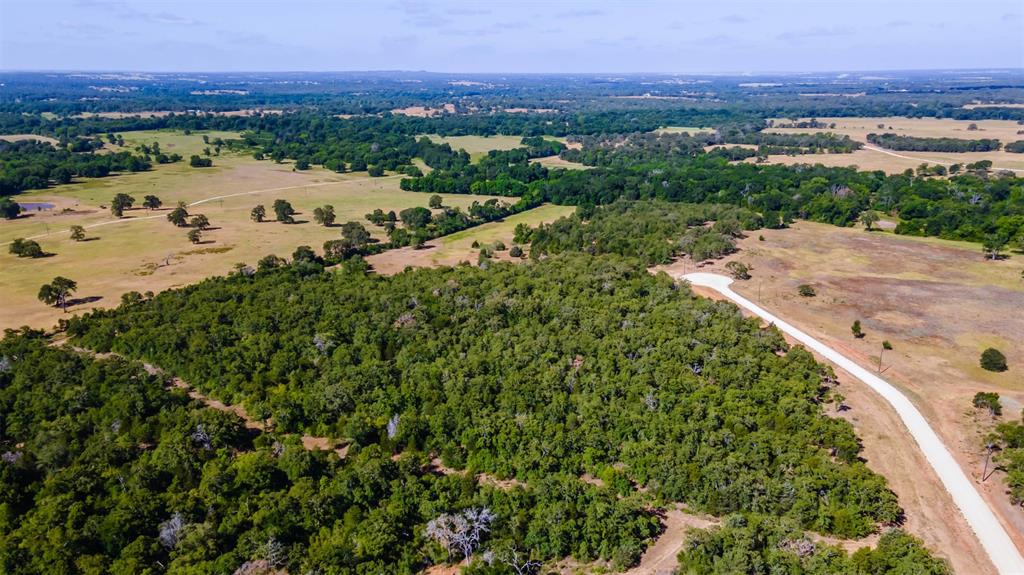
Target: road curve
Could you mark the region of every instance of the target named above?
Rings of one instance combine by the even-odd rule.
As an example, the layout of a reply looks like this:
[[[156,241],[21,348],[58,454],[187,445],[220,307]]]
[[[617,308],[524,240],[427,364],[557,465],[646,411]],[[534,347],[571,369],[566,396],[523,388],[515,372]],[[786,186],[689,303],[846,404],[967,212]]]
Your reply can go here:
[[[732,279],[718,274],[704,273],[691,273],[680,276],[692,284],[714,289],[735,303],[772,324],[801,343],[840,367],[875,390],[895,409],[976,535],[999,573],[1003,575],[1024,575],[1024,560],[1003,526],[938,436],[912,402],[895,387],[858,364],[731,290]]]

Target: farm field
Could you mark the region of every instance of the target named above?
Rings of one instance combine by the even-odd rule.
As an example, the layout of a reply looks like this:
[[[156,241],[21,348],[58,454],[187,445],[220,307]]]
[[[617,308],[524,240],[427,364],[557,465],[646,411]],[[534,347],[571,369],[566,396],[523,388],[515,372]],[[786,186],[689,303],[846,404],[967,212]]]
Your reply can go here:
[[[998,139],[1004,144],[1024,139],[1024,134],[1018,134],[1024,126],[1008,120],[982,120],[974,121],[928,118],[878,117],[826,118],[816,119],[829,125],[835,123],[835,128],[767,128],[764,132],[797,134],[801,133],[830,132],[848,136],[852,139],[867,144],[867,135],[871,133],[893,133],[904,136],[935,138],[945,137],[963,139]],[[819,154],[811,156],[797,156],[775,155],[769,156],[769,162],[786,164],[807,163],[820,163],[827,166],[847,166],[854,165],[867,170],[882,170],[892,174],[915,168],[923,162],[945,164],[959,163],[963,164],[986,160],[992,161],[995,169],[1024,170],[1024,159],[1022,155],[1003,151],[960,153],[896,151],[890,154],[867,148],[849,154]],[[967,130],[972,123],[978,125],[978,130]],[[791,121],[776,118],[775,123]]]
[[[92,300],[69,307],[69,313],[85,311],[93,306],[108,307],[119,305],[120,295],[128,291],[156,292],[229,272],[237,261],[252,265],[268,253],[288,257],[298,245],[309,245],[318,251],[325,240],[340,238],[339,227],[325,228],[312,222],[312,209],[325,204],[334,205],[338,224],[359,219],[379,239],[384,238],[382,229],[365,222],[364,215],[374,209],[395,210],[427,205],[428,195],[399,190],[397,175],[371,179],[365,173],[341,174],[319,169],[295,172],[290,165],[256,161],[246,157],[225,155],[214,158],[214,168],[191,169],[186,162],[159,166],[150,171],[92,180],[18,195],[19,202],[51,202],[56,208],[10,221],[0,221],[0,242],[5,244],[18,237],[36,238],[45,251],[57,254],[43,259],[16,258],[4,249],[0,256],[0,291],[9,303],[0,314],[0,328],[21,326],[50,327],[63,315],[61,310],[47,307],[35,299],[40,285],[60,275],[78,282],[76,297]],[[186,239],[187,228],[178,228],[166,221],[166,214],[180,201],[189,203],[215,198],[189,208],[190,214],[205,214],[213,227],[205,233],[201,244],[193,245]],[[126,142],[159,140],[162,148],[186,155],[203,147],[202,134],[126,133]],[[264,204],[273,219],[271,205],[276,198],[288,199],[299,213],[293,225],[251,222],[249,212],[254,205]],[[152,211],[136,207],[118,221],[104,208],[115,194],[124,192],[135,197],[137,207],[147,193],[159,196],[163,202],[163,208]],[[464,207],[489,197],[468,195],[443,195],[446,205]],[[88,241],[74,242],[68,238],[70,225],[86,226]]]
[[[378,273],[391,274],[404,270],[406,266],[427,267],[446,265],[455,265],[463,261],[476,263],[479,250],[472,247],[474,241],[482,245],[500,241],[504,242],[507,248],[511,248],[515,227],[521,223],[534,227],[542,223],[547,223],[572,214],[576,208],[569,206],[560,206],[548,204],[511,216],[500,221],[491,222],[426,242],[422,248],[418,249],[407,247],[370,256],[366,258]],[[495,254],[495,259],[511,259],[506,250]]]
[[[1024,544],[1024,513],[1005,496],[998,475],[980,483],[984,457],[983,437],[995,425],[990,416],[971,407],[972,396],[980,390],[1000,393],[1006,420],[1018,418],[1024,403],[1024,351],[1018,343],[1024,338],[1024,318],[1018,313],[1024,303],[1024,283],[1021,279],[1024,257],[1017,253],[1002,261],[984,261],[979,245],[928,238],[914,238],[801,221],[786,230],[762,230],[740,241],[741,252],[704,268],[722,273],[727,262],[735,259],[752,265],[752,280],[734,283],[733,289],[869,368],[876,368],[882,339],[890,341],[895,349],[883,355],[884,377],[904,390],[926,416],[968,474],[979,481],[984,495],[1018,539],[1018,545]],[[855,385],[842,388],[852,410],[843,415],[853,420],[865,442],[868,461],[891,480],[896,491],[920,492],[922,485],[906,485],[907,478],[896,467],[887,472],[894,457],[920,457],[913,454],[896,455],[893,451],[908,445],[885,419],[887,410],[878,408],[879,398]],[[978,364],[980,352],[991,345],[1005,352],[1012,369],[1001,374],[982,370]],[[955,540],[930,531],[926,524],[919,524],[919,535],[939,549]],[[913,523],[930,514],[900,497]],[[806,283],[814,287],[818,295],[810,299],[797,295],[797,285]],[[867,337],[854,339],[849,326],[859,318]],[[939,502],[932,496],[922,496],[929,506]]]

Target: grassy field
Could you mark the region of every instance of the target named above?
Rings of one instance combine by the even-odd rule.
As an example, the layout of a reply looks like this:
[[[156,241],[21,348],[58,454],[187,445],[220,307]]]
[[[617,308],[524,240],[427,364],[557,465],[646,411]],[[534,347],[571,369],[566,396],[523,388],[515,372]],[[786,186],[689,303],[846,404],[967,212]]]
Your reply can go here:
[[[589,169],[592,167],[579,163],[565,160],[558,156],[546,156],[548,157],[536,158],[529,161],[540,164],[550,168],[581,169]]]
[[[883,354],[882,368],[886,378],[906,391],[951,448],[967,473],[979,477],[984,458],[983,439],[994,423],[988,415],[970,406],[975,392],[991,390],[1000,394],[1006,418],[1018,418],[1024,403],[1024,316],[1019,311],[1024,308],[1024,254],[1016,253],[1004,261],[985,260],[979,245],[931,238],[915,238],[800,221],[786,230],[761,230],[740,241],[741,252],[705,268],[724,273],[724,264],[735,259],[752,265],[752,280],[734,283],[734,290],[846,354],[871,370],[877,369],[882,340],[890,341],[894,349]],[[979,484],[1014,532],[1024,534],[1024,514],[1008,500],[996,479]],[[1001,373],[988,372],[979,367],[980,352],[991,345],[1006,353],[1011,370]],[[866,412],[864,404],[854,404],[851,416],[865,421],[874,415]],[[797,286],[805,283],[814,287],[818,296],[810,298],[797,295]],[[867,336],[860,339],[853,337],[850,324],[859,319]],[[882,433],[878,427],[869,429],[868,437]]]
[[[0,328],[21,326],[50,327],[62,316],[61,311],[46,307],[35,298],[40,286],[59,274],[79,282],[77,297],[93,300],[72,307],[69,312],[116,305],[126,291],[157,291],[192,283],[209,276],[227,273],[237,261],[251,264],[270,253],[288,257],[297,245],[309,245],[318,250],[324,241],[341,237],[339,229],[319,226],[312,221],[312,209],[324,204],[334,205],[339,224],[349,220],[360,220],[376,237],[383,238],[383,230],[366,222],[362,216],[374,209],[394,210],[427,205],[428,195],[399,190],[399,176],[369,178],[365,173],[339,174],[324,170],[292,171],[291,165],[256,161],[247,157],[226,155],[214,158],[214,168],[194,169],[183,162],[155,167],[152,171],[92,180],[19,195],[20,202],[52,202],[58,208],[10,221],[0,221],[0,241],[5,244],[18,237],[34,237],[52,257],[34,260],[17,258],[3,250],[0,254],[0,292],[8,303],[0,312]],[[188,208],[191,214],[206,214],[214,228],[204,234],[204,243],[195,246],[186,239],[187,228],[177,228],[166,220],[166,214],[179,201],[198,204]],[[273,218],[271,205],[276,198],[288,199],[299,213],[293,226],[270,222],[258,224],[250,220],[250,208],[263,203]],[[106,208],[114,193],[129,193],[140,203],[147,193],[162,198],[165,207],[154,211],[137,208],[127,211],[123,219],[114,219]],[[203,147],[201,134],[126,134],[126,141],[159,141],[162,148],[188,151]],[[445,205],[463,207],[489,197],[466,195],[444,195]],[[73,225],[86,226],[89,242],[70,241],[68,229]]]
[[[768,128],[765,132],[784,133],[798,133],[831,132],[847,136],[857,141],[867,144],[867,134],[872,133],[893,133],[906,136],[935,138],[944,137],[963,139],[997,138],[1004,144],[1024,139],[1024,134],[1018,134],[1024,127],[1012,121],[998,120],[980,120],[975,122],[964,120],[925,118],[879,117],[858,117],[854,118],[818,118],[822,123],[835,124],[834,128],[809,129],[805,128]],[[897,151],[895,155],[868,149],[863,149],[850,154],[825,154],[798,156],[772,155],[768,160],[774,163],[792,164],[799,163],[821,163],[828,166],[847,166],[854,165],[866,170],[883,170],[889,173],[899,173],[909,168],[913,169],[922,163],[963,164],[986,160],[991,160],[996,168],[1024,170],[1024,155],[1002,151],[965,153],[913,152]],[[977,125],[977,130],[967,129],[972,123]],[[775,119],[776,123],[790,121],[785,119]]]
[[[688,126],[665,126],[652,131],[657,134],[679,134],[684,133],[695,134],[703,132],[710,132],[714,130],[711,128],[705,128]]]
[[[455,150],[462,149],[466,151],[474,162],[485,156],[492,150],[508,150],[522,147],[520,136],[507,136],[503,135],[487,136],[452,136],[446,137],[435,134],[430,134],[426,136],[436,143],[447,143]]]
[[[479,250],[472,247],[474,242],[484,245],[501,240],[507,247],[511,247],[515,228],[520,222],[532,226],[553,221],[564,216],[571,215],[575,208],[571,206],[560,206],[547,204],[509,217],[501,221],[492,222],[427,242],[421,249],[405,248],[371,256],[367,259],[378,273],[387,274],[401,272],[406,266],[425,267],[445,265],[455,265],[463,261],[476,263]],[[497,259],[510,259],[508,251],[496,253]]]

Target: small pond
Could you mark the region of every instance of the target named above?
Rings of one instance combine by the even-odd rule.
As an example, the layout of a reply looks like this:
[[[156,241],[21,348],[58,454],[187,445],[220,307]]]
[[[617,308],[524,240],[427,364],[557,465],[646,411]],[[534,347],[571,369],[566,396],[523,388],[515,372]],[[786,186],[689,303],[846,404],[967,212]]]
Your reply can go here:
[[[18,202],[20,207],[23,212],[28,212],[46,210],[54,209],[55,205],[54,204],[45,202]]]

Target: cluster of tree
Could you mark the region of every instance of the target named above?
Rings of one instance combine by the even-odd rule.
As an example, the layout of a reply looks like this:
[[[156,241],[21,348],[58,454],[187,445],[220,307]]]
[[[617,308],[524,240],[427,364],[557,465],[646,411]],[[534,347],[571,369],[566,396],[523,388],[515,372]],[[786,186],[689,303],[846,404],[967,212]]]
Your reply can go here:
[[[397,226],[392,212],[386,215],[380,209],[366,216],[371,222],[378,223],[388,232],[390,243],[383,248],[410,246],[419,247],[428,240],[447,235],[485,223],[499,220],[537,205],[523,199],[512,205],[494,198],[482,202],[474,201],[466,212],[460,208],[441,206],[441,197],[436,195],[431,198],[431,207],[441,210],[436,214],[426,207],[414,207],[403,210],[397,214],[397,220],[401,220],[402,227]]]
[[[999,449],[996,459],[997,464],[1006,472],[1005,481],[1015,505],[1024,505],[1024,420],[1001,423],[996,428],[994,441],[990,442],[989,449]],[[998,406],[998,396],[994,404]]]
[[[920,540],[899,529],[892,529],[885,532],[874,547],[866,546],[849,555],[838,547],[813,541],[793,522],[764,515],[730,515],[721,527],[691,532],[683,551],[678,556],[680,567],[679,572],[697,575],[732,575],[740,573],[783,573],[790,575],[951,575],[952,571],[948,563],[929,554]]]
[[[22,238],[15,238],[8,246],[9,253],[18,257],[39,258],[44,257],[49,254],[44,252],[39,243],[34,240]]]
[[[971,140],[952,138],[930,138],[906,136],[892,133],[877,134],[872,133],[867,135],[867,140],[872,143],[885,148],[901,151],[923,151],[946,152],[981,152],[994,151],[1000,149],[1001,145],[998,139],[981,139]]]
[[[68,332],[77,344],[153,361],[221,400],[241,404],[258,419],[272,418],[274,429],[346,438],[356,452],[378,446],[388,455],[413,450],[437,454],[447,466],[538,485],[552,476],[576,478],[587,471],[605,479],[610,489],[628,496],[638,484],[663,501],[681,501],[714,515],[752,509],[795,519],[803,528],[855,537],[900,520],[901,510],[882,478],[870,472],[859,458],[860,445],[848,422],[824,416],[822,405],[833,390],[824,383],[829,370],[801,348],[789,348],[779,332],[742,318],[733,306],[697,298],[666,276],[652,276],[640,261],[566,253],[527,266],[494,262],[487,270],[469,266],[418,270],[387,277],[370,274],[354,260],[334,273],[311,272],[309,266],[291,265],[213,279],[124,308],[94,312],[68,321]],[[527,539],[526,549],[557,544],[571,533],[588,533],[581,524],[563,517],[556,522],[565,534],[545,540]],[[589,556],[619,547],[609,542],[589,549]]]
[[[387,441],[349,450],[346,460],[329,451],[306,451],[297,437],[251,432],[236,415],[204,407],[137,364],[117,358],[100,360],[50,345],[41,332],[8,332],[0,347],[0,571],[13,575],[42,573],[253,572],[271,571],[351,573],[418,572],[433,563],[462,560],[463,555],[504,554],[510,549],[524,549],[533,559],[553,559],[572,555],[584,560],[604,559],[622,567],[634,562],[660,525],[637,497],[619,498],[613,490],[598,488],[565,474],[550,475],[522,487],[505,490],[477,482],[472,475],[434,473],[424,453],[411,450],[393,460]],[[458,525],[444,525],[445,518],[483,515],[486,510],[486,530],[453,550],[435,537],[458,532]],[[401,420],[399,429],[417,423]]]
[[[435,193],[483,194],[487,195],[526,196],[529,183],[542,180],[548,176],[548,169],[541,164],[528,161],[533,157],[530,147],[503,151],[493,150],[477,163],[455,165],[445,169],[438,169],[422,177],[403,178],[400,183],[401,190]]]
[[[687,160],[639,163],[628,161],[588,170],[543,170],[528,162],[472,165],[452,170],[438,170],[424,177],[402,180],[403,189],[417,191],[470,193],[476,190],[520,196],[532,202],[549,202],[572,205],[605,204],[619,199],[656,199],[695,203],[732,203],[761,213],[765,227],[776,228],[798,217],[843,226],[852,225],[864,211],[871,210],[898,215],[901,220],[895,232],[981,242],[990,236],[1000,241],[1000,249],[1024,237],[1024,180],[1010,175],[991,176],[984,162],[968,166],[969,171],[948,179],[915,178],[913,172],[890,176],[880,172],[859,172],[850,168],[831,168],[819,165],[780,166],[774,165],[730,164],[727,159],[704,154]],[[573,149],[563,153],[567,158]]]
[[[1016,153],[1024,153],[1024,140],[1020,140],[1012,142],[1006,144],[1003,149],[1007,152]]]
[[[523,224],[517,227],[514,242],[529,243],[531,258],[571,251],[580,251],[596,255],[610,253],[639,258],[648,265],[667,263],[680,254],[685,254],[698,261],[722,256],[735,250],[734,238],[744,231],[760,228],[761,217],[750,210],[724,205],[673,203],[661,201],[637,201],[619,200],[608,205],[596,207],[589,206],[579,207],[574,215],[531,229]],[[716,222],[710,227],[704,227],[710,221]]]
[[[147,159],[127,151],[99,154],[91,150],[78,152],[68,148],[58,148],[49,143],[35,140],[26,140],[11,142],[0,140],[0,196],[12,195],[28,189],[40,189],[56,184],[66,184],[76,177],[98,178],[107,176],[115,172],[136,172],[150,169],[151,165]]]

